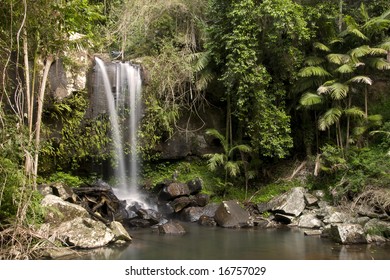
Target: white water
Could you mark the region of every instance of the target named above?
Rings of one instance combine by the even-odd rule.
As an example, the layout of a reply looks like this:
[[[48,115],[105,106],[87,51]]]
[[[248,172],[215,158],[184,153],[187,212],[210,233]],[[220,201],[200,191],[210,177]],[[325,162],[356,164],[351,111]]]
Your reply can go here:
[[[99,58],[95,58],[97,66],[97,79],[103,81],[110,119],[112,134],[117,162],[115,169],[115,177],[118,182],[114,191],[119,198],[129,201],[137,201],[145,204],[145,199],[140,193],[138,189],[138,177],[140,160],[137,152],[138,140],[138,131],[141,112],[141,91],[142,85],[139,67],[134,66],[128,63],[117,62],[115,66],[115,72],[113,84],[115,84],[115,89],[113,90],[109,77],[105,63]],[[125,148],[129,151],[128,161],[125,160]],[[120,121],[119,115],[125,119],[128,119],[128,123]],[[122,135],[121,131],[126,132],[127,135]]]

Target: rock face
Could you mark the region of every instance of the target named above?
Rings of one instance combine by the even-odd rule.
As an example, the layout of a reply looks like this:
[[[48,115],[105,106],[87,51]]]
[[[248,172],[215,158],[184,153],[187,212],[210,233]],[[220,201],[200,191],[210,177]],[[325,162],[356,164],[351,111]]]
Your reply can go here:
[[[113,241],[115,236],[113,232],[107,227],[103,223],[87,218],[78,217],[72,220],[62,223],[54,230],[59,239],[65,244],[69,246],[74,246],[78,248],[84,248],[88,249],[100,247],[104,246],[108,244]]]
[[[240,207],[239,203],[235,199],[230,201],[224,201],[219,207],[215,213],[214,219],[219,226],[224,227],[232,228],[241,227],[246,227],[250,225],[249,217],[250,219],[249,213]]]
[[[338,224],[336,225],[332,225],[330,229],[330,234],[332,239],[343,244],[352,244],[367,243],[367,240],[362,226],[357,224]]]

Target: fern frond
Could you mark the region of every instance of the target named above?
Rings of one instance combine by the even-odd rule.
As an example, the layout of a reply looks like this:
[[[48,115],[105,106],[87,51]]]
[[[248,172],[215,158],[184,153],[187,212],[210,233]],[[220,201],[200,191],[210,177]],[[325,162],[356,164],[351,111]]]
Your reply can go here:
[[[356,76],[347,81],[347,83],[363,83],[368,85],[372,85],[373,82],[372,79],[366,76]]]
[[[351,59],[349,55],[345,54],[334,54],[334,53],[326,56],[329,62],[339,65],[345,64],[349,63]]]
[[[345,109],[344,113],[348,116],[355,118],[363,118],[365,117],[365,113],[364,112],[361,108],[355,106],[347,109]]]
[[[367,64],[374,68],[378,70],[390,70],[390,63],[386,60],[382,58],[371,58],[367,60]]]
[[[325,62],[325,59],[324,59],[320,57],[312,56],[310,56],[305,59],[304,64],[308,66],[317,66]]]
[[[335,68],[335,72],[341,73],[342,74],[346,74],[353,73],[356,69],[356,67],[350,64],[346,64],[342,65],[336,69]]]
[[[328,47],[324,44],[319,42],[315,42],[313,45],[315,49],[321,50],[326,52],[330,52],[330,48]]]

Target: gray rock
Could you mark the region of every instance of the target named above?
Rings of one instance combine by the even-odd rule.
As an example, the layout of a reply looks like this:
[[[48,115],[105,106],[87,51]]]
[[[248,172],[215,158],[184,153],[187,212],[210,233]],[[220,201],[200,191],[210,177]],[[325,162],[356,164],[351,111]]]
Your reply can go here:
[[[304,233],[304,235],[309,236],[321,235],[322,233],[322,231],[320,230],[305,230]]]
[[[382,221],[378,219],[370,219],[364,226],[364,231],[369,234],[372,235],[378,235],[382,236],[386,238],[390,238],[390,223],[385,221]]]
[[[230,201],[226,201],[222,202],[215,213],[214,218],[218,225],[222,227],[245,227],[249,226],[250,222],[250,218],[249,213],[242,208],[239,204],[237,200],[232,200]]]
[[[354,244],[367,243],[367,240],[362,226],[357,224],[337,224],[335,225],[331,225],[330,230],[330,235],[333,240],[342,244]]]
[[[198,223],[199,225],[206,226],[216,226],[217,224],[214,218],[213,217],[205,216],[207,215],[203,215],[199,218]]]
[[[204,215],[205,211],[206,210],[202,207],[188,207],[181,211],[181,212],[180,216],[182,220],[189,222],[197,222],[202,215]]]
[[[67,202],[63,200],[59,197],[54,195],[46,195],[41,202],[41,204],[45,209],[45,222],[55,224],[59,224],[63,222],[72,220],[76,218],[83,217],[89,217],[87,210],[82,207],[78,205]]]
[[[337,211],[333,213],[328,217],[327,216],[324,220],[324,223],[331,224],[341,223],[345,223],[349,222],[354,218],[350,215],[352,214]]]
[[[114,235],[114,240],[116,241],[120,240],[121,241],[129,242],[133,240],[132,239],[129,234],[125,229],[121,223],[116,221],[112,221],[114,222],[111,222],[110,227]]]
[[[304,196],[306,204],[309,206],[315,205],[319,200],[317,197],[309,193],[305,193]]]
[[[158,226],[159,233],[164,234],[178,235],[185,234],[186,232],[183,226],[178,222],[172,222],[173,221]]]
[[[209,195],[205,194],[197,193],[199,194],[197,194],[193,197],[194,203],[195,201],[196,206],[204,207],[208,204],[210,199]]]
[[[305,191],[304,188],[300,187],[296,187],[285,193],[273,199],[269,202],[272,206],[272,211],[286,214],[290,215],[294,215],[296,217],[300,215],[305,208],[305,202],[304,195]]]
[[[78,217],[70,221],[63,222],[55,229],[55,233],[60,241],[61,240],[64,245],[87,249],[96,248],[104,246],[114,241],[115,236],[111,229],[107,227],[101,222],[93,220],[89,218],[82,217]]]
[[[319,228],[323,225],[321,221],[313,214],[312,214],[308,213],[310,214],[305,214],[299,217],[298,223],[298,227],[305,228],[311,228],[311,229],[315,228]]]

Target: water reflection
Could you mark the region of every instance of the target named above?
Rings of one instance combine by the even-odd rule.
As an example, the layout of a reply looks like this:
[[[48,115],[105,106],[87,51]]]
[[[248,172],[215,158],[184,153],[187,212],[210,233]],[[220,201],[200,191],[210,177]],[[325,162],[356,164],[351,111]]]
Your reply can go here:
[[[225,229],[217,227],[204,227],[193,224],[185,224],[187,234],[180,236],[161,235],[149,229],[132,231],[133,241],[130,245],[118,248],[102,248],[82,257],[84,259],[115,259],[162,260],[245,260],[249,259],[280,260],[317,260],[338,259],[345,260],[358,259],[362,260],[379,259],[390,259],[390,245],[339,245],[318,236],[304,236],[303,230],[286,228],[280,229]]]

